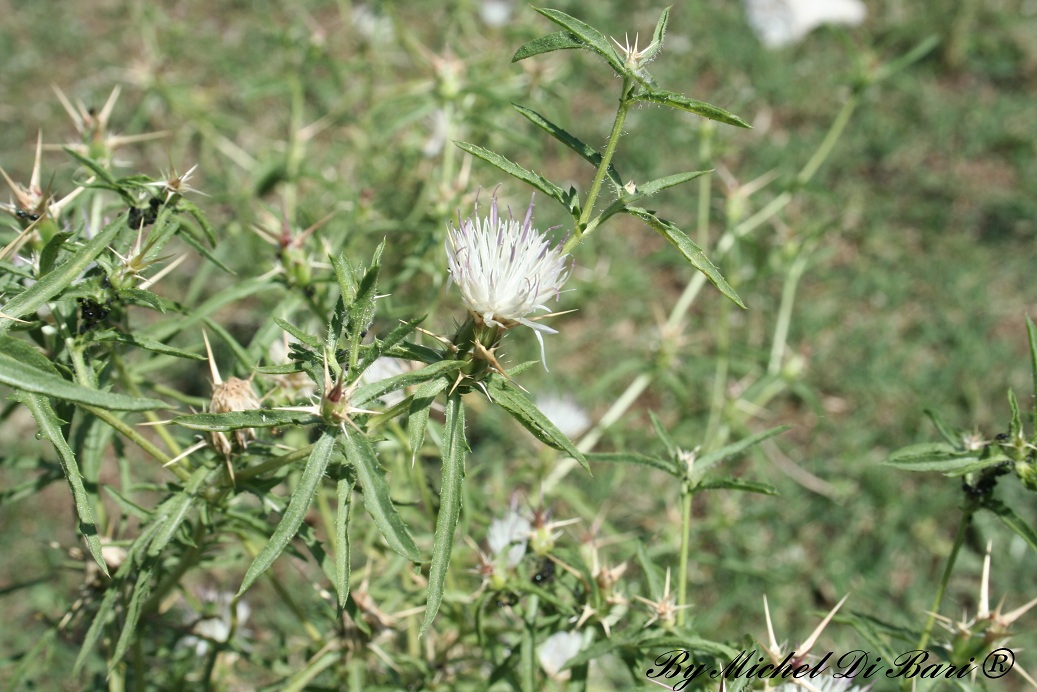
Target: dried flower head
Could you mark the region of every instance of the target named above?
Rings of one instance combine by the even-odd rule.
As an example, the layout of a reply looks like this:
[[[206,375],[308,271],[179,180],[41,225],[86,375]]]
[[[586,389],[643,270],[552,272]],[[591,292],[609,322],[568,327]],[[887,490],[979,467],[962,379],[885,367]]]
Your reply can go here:
[[[570,273],[566,255],[557,247],[552,248],[546,238],[532,226],[533,204],[532,199],[522,223],[512,217],[503,220],[498,214],[497,199],[493,196],[489,215],[484,218],[478,216],[478,203],[471,217],[449,228],[446,243],[450,275],[453,281],[457,283],[465,305],[479,323],[505,329],[524,324],[534,330],[541,345],[541,354],[544,359],[542,334],[557,331],[528,318],[530,314],[537,311],[548,312],[547,300],[558,295]]]
[[[207,337],[203,331],[203,337],[213,378],[213,391],[209,410],[213,413],[225,413],[260,409],[260,403],[253,389],[250,381],[233,377],[223,380],[215,363]],[[211,441],[214,448],[227,458],[232,450],[232,444],[225,434],[217,431],[212,433]],[[243,428],[235,431],[235,438],[240,449],[246,449],[249,441],[257,437],[254,428]]]

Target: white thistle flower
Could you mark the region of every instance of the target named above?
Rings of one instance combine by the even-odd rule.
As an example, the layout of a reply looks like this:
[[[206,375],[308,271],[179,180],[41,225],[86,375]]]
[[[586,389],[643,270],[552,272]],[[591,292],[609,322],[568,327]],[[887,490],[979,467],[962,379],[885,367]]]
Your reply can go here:
[[[572,631],[568,632],[558,632],[548,637],[537,649],[537,657],[542,667],[551,679],[563,681],[570,677],[569,671],[561,671],[562,667],[579,653],[583,643],[583,637],[579,632]]]
[[[446,247],[451,278],[459,287],[464,304],[477,319],[488,326],[507,329],[519,324],[529,327],[535,331],[546,367],[542,334],[554,334],[558,331],[527,318],[532,312],[550,310],[545,304],[549,298],[557,297],[571,271],[559,246],[552,248],[546,238],[532,226],[533,200],[521,223],[509,215],[508,219],[499,218],[496,197],[493,196],[489,217],[478,217],[478,206],[469,218],[448,229]]]
[[[591,421],[586,411],[569,395],[548,394],[536,397],[536,406],[561,432],[571,439],[575,439],[590,427]]]
[[[487,540],[491,552],[495,560],[506,552],[506,563],[508,568],[514,568],[520,563],[525,554],[532,527],[528,519],[524,518],[512,509],[504,518],[494,520],[488,529]]]
[[[814,29],[824,24],[837,24],[856,26],[863,22],[867,13],[866,7],[861,0],[744,0],[747,16],[750,26],[762,44],[768,48],[777,48],[798,42]]]

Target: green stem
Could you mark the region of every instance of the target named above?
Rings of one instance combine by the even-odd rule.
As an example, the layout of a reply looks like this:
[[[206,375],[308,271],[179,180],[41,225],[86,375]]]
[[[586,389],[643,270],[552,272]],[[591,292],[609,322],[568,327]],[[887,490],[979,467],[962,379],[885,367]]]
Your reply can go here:
[[[805,272],[807,264],[807,252],[801,247],[799,252],[790,267],[783,286],[781,300],[777,317],[768,368],[768,374],[775,375],[780,371],[783,356],[786,348],[792,313],[799,281]]]
[[[310,444],[287,454],[275,457],[257,465],[236,473],[236,477],[239,482],[250,479],[268,472],[274,470],[308,457],[312,451],[314,445]]]
[[[689,550],[690,543],[692,512],[692,500],[693,496],[690,488],[685,484],[682,500],[682,527],[680,549],[678,592],[678,607],[686,605],[687,601],[687,593]],[[684,624],[686,608],[680,608],[677,612],[677,622],[678,628]]]
[[[563,248],[563,252],[570,252],[582,239],[584,231],[587,227],[594,210],[594,205],[599,194],[605,177],[619,141],[630,104],[628,97],[632,82],[630,78],[624,78],[618,110],[603,154],[586,199],[583,206],[583,210],[576,226],[575,232],[566,242]]]
[[[929,610],[930,616],[916,646],[916,650],[924,650],[928,644],[938,614],[957,558],[964,541],[967,529],[970,524],[974,510],[967,506],[963,511],[950,555],[949,556],[933,603]],[[904,689],[910,689],[910,683]]]
[[[715,372],[706,431],[702,447],[707,450],[712,450],[722,445],[718,441],[718,431],[722,424],[724,410],[727,399],[727,386],[730,358],[730,327],[731,301],[724,300],[720,302],[716,333],[717,342],[716,347],[717,351]]]

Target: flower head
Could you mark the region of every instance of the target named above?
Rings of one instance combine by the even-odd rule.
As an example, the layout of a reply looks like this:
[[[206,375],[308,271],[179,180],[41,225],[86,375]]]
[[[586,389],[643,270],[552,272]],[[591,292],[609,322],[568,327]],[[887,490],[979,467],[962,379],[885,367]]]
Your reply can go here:
[[[547,299],[558,296],[571,271],[559,246],[551,248],[547,239],[532,226],[533,200],[521,223],[510,215],[508,219],[499,218],[496,196],[493,196],[489,215],[484,218],[478,216],[478,206],[469,218],[449,228],[446,243],[450,275],[459,287],[465,305],[478,321],[489,326],[507,329],[521,324],[534,330],[540,343],[543,358],[543,333],[558,333],[554,330],[527,317],[537,311],[548,312]]]

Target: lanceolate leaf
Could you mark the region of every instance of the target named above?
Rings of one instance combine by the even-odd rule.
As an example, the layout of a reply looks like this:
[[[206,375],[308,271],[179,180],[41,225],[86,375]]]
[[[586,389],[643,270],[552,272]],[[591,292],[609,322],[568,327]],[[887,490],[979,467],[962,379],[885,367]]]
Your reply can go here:
[[[670,222],[656,216],[650,211],[640,208],[627,208],[627,212],[643,221],[659,233],[678,249],[684,257],[726,296],[742,308],[746,307],[733,288],[729,285],[715,265],[708,259],[700,248],[677,227]]]
[[[100,342],[115,342],[132,345],[136,347],[165,355],[169,355],[181,358],[196,360],[206,360],[204,356],[167,345],[157,341],[142,336],[122,333],[111,330],[107,330],[93,335],[94,340]]]
[[[340,609],[345,609],[350,589],[350,546],[349,525],[351,516],[352,496],[355,483],[352,475],[343,474],[337,483],[337,508],[335,526],[335,532],[334,581]]]
[[[37,282],[4,305],[3,312],[10,317],[19,318],[31,313],[61,292],[80,276],[85,269],[109,246],[121,230],[125,229],[125,218],[120,216],[80,248],[72,258],[45,275]],[[15,323],[8,319],[0,319],[0,335],[4,334]]]
[[[358,388],[351,398],[351,404],[358,407],[389,392],[430,381],[452,373],[464,365],[462,361],[444,360],[418,370],[398,375]]]
[[[535,173],[526,169],[498,154],[473,144],[460,141],[453,141],[458,148],[486,161],[508,174],[530,185],[546,194],[568,208],[569,199],[567,195],[561,188]]]
[[[122,630],[114,651],[108,663],[110,672],[115,667],[125,654],[130,645],[134,640],[143,605],[151,592],[152,567],[146,564],[139,572],[128,604],[125,610],[125,617]]]
[[[695,492],[706,490],[724,489],[757,493],[767,495],[777,495],[778,491],[775,487],[767,483],[746,480],[738,478],[716,478],[703,481],[693,488]]]
[[[107,566],[102,556],[101,547],[90,498],[84,486],[82,477],[73,451],[61,433],[61,423],[47,399],[39,395],[17,392],[13,397],[27,406],[35,419],[42,433],[54,446],[58,453],[62,468],[70,487],[79,521],[79,530],[85,540],[90,553],[104,574],[109,575]]]
[[[597,453],[585,455],[588,461],[625,464],[630,465],[637,465],[657,469],[677,478],[681,477],[679,473],[674,469],[673,464],[665,460],[640,454],[620,452],[621,453]]]
[[[462,501],[466,444],[464,433],[464,411],[460,395],[456,393],[448,398],[446,407],[439,511],[434,538],[432,562],[430,568],[428,594],[423,621],[419,633],[423,635],[435,618],[441,604],[445,588],[445,582],[454,540],[454,536]]]
[[[575,152],[583,158],[595,166],[599,166],[603,156],[594,149],[535,111],[516,104],[512,104],[517,111],[532,122]],[[623,184],[621,177],[615,167],[610,163],[607,172],[608,177],[618,192],[622,190]]]
[[[1037,533],[1031,525],[1024,519],[1018,515],[1008,506],[997,500],[988,500],[983,506],[992,512],[1010,529],[1018,535],[1030,546],[1033,551],[1037,552]]]
[[[538,38],[523,44],[514,55],[511,61],[513,63],[540,54],[566,49],[577,49],[586,47],[586,43],[581,40],[575,35],[567,31],[561,31]]]
[[[144,411],[168,407],[165,403],[159,400],[133,397],[110,392],[105,392],[81,386],[54,374],[33,368],[27,368],[26,364],[3,352],[0,356],[0,383],[22,391],[89,405],[110,410]]]
[[[654,89],[636,94],[633,100],[663,105],[693,113],[709,119],[743,128],[752,128],[749,124],[737,116],[710,104],[695,100],[674,92],[658,89]]]
[[[248,569],[237,595],[244,593],[273,563],[281,554],[298,531],[308,510],[322,478],[334,448],[335,437],[332,432],[325,431],[315,445],[308,460],[283,516],[270,538]]]
[[[399,515],[391,499],[388,485],[371,443],[364,434],[352,430],[339,438],[345,450],[347,458],[356,470],[363,490],[364,506],[384,536],[390,548],[410,560],[416,562],[420,560],[420,554],[406,526]]]
[[[747,437],[703,455],[695,461],[695,470],[705,471],[724,460],[735,456],[769,438],[784,432],[791,427],[786,425],[773,428]]]
[[[538,439],[549,446],[564,452],[579,462],[584,469],[590,470],[584,454],[578,450],[568,437],[563,433],[513,384],[507,379],[495,373],[489,380],[489,394],[492,401],[503,409]]]
[[[979,452],[960,452],[944,443],[921,443],[900,449],[890,455],[884,463],[903,470],[916,471],[931,471],[948,473],[969,467],[980,461]]]
[[[557,10],[542,8],[533,9],[570,32],[583,42],[588,49],[600,55],[618,73],[622,75],[625,71],[624,64],[608,39],[596,29],[577,19]]]
[[[320,419],[306,412],[269,409],[223,413],[188,414],[175,417],[171,422],[189,429],[218,432],[226,432],[246,428],[259,428],[298,425],[310,425],[320,422]]]
[[[157,515],[156,521],[163,524],[148,548],[148,557],[155,557],[159,555],[175,534],[185,519],[193,501],[197,498],[199,492],[212,470],[203,466],[195,470],[186,486],[161,504],[156,511]]]
[[[408,437],[412,455],[412,462],[416,459],[423,445],[432,403],[437,396],[451,384],[445,379],[436,379],[420,385],[415,391],[411,400],[408,416]]]

